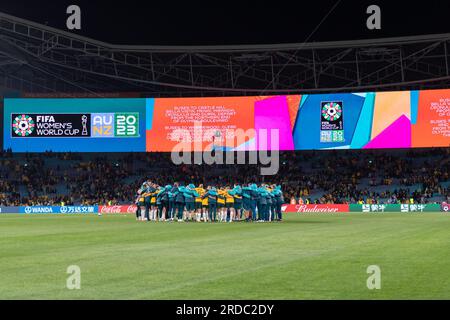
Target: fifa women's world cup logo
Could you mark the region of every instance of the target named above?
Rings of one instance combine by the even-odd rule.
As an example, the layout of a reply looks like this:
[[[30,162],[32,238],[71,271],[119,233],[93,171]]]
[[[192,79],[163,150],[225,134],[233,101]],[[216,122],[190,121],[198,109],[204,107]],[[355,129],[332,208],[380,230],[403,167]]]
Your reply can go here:
[[[344,136],[343,107],[343,103],[339,101],[327,101],[321,103],[321,120],[320,143],[342,143],[345,141]]]
[[[322,110],[322,116],[325,120],[330,121],[337,121],[340,117],[341,119],[342,112],[342,108],[340,104],[338,103],[332,102],[328,102],[323,105]]]
[[[26,137],[32,134],[35,129],[35,123],[31,116],[26,115],[22,114],[24,115],[16,116],[14,119],[12,124],[13,130],[15,134],[22,137]]]

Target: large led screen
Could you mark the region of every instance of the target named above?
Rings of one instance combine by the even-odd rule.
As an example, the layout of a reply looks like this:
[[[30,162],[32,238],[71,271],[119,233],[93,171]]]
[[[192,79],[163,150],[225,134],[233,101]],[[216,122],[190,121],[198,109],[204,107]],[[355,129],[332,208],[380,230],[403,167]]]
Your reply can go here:
[[[227,150],[296,150],[329,149],[366,149],[440,147],[450,147],[450,90],[411,91],[267,96],[194,98],[100,99],[5,99],[3,118],[4,148],[11,148],[13,152],[71,151],[76,152],[168,152],[181,150],[188,151]]]

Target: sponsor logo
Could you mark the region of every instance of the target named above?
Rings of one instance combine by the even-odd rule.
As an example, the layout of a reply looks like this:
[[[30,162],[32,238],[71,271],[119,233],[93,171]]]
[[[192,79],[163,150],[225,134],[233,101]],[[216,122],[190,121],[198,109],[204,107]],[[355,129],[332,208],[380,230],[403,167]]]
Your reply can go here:
[[[94,213],[98,212],[98,206],[29,206],[25,207],[19,207],[19,213],[32,214],[85,214]]]
[[[306,204],[302,205],[286,205],[282,207],[282,211],[285,212],[309,213],[336,213],[349,212],[349,205],[335,204],[337,205],[331,204],[317,204],[309,205]]]
[[[137,206],[135,205],[117,205],[115,206],[100,206],[99,208],[99,212],[103,214],[133,214],[137,211]]]
[[[379,212],[384,213],[387,207],[386,205],[382,204],[363,204],[362,207],[362,212],[364,213]]]
[[[407,213],[416,213],[433,212],[437,212],[441,210],[442,206],[438,204],[363,204],[361,205],[357,204],[350,205],[350,212],[376,213],[392,212]]]
[[[420,204],[411,204],[409,207],[409,212],[422,212],[426,209],[426,205]]]
[[[97,212],[99,210],[94,206],[70,206],[66,207],[61,207],[60,209],[60,213],[76,214],[80,214],[93,213]]]
[[[400,210],[403,214],[404,213],[423,212],[426,208],[427,206],[423,204],[403,204],[400,206]]]
[[[25,207],[24,212],[27,214],[44,214],[53,213],[53,208],[51,207]]]

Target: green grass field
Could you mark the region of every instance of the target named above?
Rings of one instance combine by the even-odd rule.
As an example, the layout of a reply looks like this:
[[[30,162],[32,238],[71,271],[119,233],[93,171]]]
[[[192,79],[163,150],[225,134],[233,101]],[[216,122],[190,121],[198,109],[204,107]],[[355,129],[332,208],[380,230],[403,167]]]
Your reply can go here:
[[[442,213],[406,214],[354,214],[316,214],[290,214],[283,223],[261,224],[146,223],[135,221],[133,216],[50,216],[0,215],[0,299],[450,299],[450,216]],[[81,269],[81,290],[66,289],[67,269],[68,265],[78,265]],[[369,276],[366,272],[368,265],[378,265],[381,269],[381,290],[368,290],[366,283]]]

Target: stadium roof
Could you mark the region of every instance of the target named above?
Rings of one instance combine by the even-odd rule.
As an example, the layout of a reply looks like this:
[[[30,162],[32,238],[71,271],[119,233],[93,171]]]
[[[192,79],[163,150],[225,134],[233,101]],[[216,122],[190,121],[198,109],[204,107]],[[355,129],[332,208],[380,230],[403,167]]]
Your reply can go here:
[[[436,87],[448,87],[450,81],[448,45],[450,34],[444,34],[365,40],[311,43],[212,46],[139,46],[117,45],[106,43],[5,14],[0,13],[0,85],[21,91],[45,93],[64,92],[82,92],[100,95],[105,92],[142,92],[152,96],[268,94],[327,91],[331,92]]]

